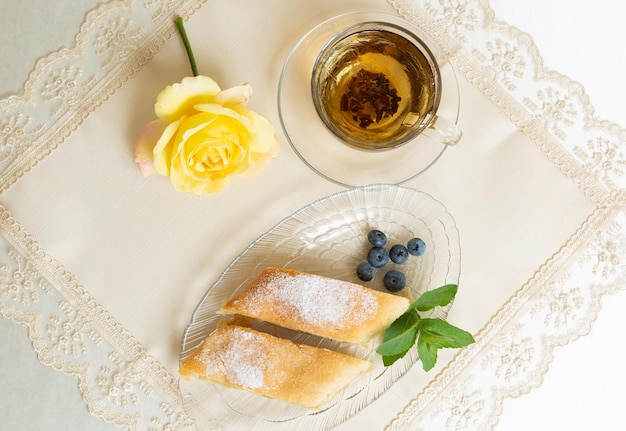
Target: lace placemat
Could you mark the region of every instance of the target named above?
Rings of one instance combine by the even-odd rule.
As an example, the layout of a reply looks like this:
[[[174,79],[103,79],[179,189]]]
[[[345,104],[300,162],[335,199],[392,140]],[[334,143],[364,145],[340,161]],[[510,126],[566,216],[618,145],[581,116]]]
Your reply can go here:
[[[497,19],[485,0],[445,0],[433,1],[389,0],[401,16],[427,30],[444,47],[460,74],[489,99],[594,206],[587,216],[557,252],[510,298],[477,335],[477,343],[459,353],[390,423],[387,429],[413,429],[484,430],[495,426],[504,400],[525,393],[540,384],[555,347],[573,341],[588,331],[599,311],[602,297],[623,287],[626,244],[625,188],[626,184],[626,132],[621,126],[597,119],[581,85],[558,73],[545,69],[531,38]],[[191,430],[196,428],[182,408],[177,379],[156,359],[105,309],[63,264],[47,253],[5,207],[0,212],[2,253],[0,257],[0,314],[28,327],[31,340],[41,362],[77,379],[80,391],[91,413],[128,430]],[[40,60],[21,94],[0,101],[0,192],[6,192],[65,141],[156,54],[175,32],[170,18],[175,14],[190,16],[203,5],[203,1],[111,1],[89,13],[73,47]]]

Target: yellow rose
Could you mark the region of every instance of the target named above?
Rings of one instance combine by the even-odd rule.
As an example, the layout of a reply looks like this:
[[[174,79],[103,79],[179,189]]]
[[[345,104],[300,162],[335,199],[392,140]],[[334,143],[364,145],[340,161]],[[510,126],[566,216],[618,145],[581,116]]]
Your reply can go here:
[[[141,172],[146,176],[156,173],[169,177],[176,190],[196,195],[220,192],[233,176],[251,176],[261,172],[278,152],[279,147],[273,126],[263,117],[246,107],[251,91],[250,86],[246,84],[222,91],[216,82],[210,78],[200,75],[184,78],[181,82],[167,87],[158,95],[155,110],[158,119],[145,126],[136,142],[135,159]]]

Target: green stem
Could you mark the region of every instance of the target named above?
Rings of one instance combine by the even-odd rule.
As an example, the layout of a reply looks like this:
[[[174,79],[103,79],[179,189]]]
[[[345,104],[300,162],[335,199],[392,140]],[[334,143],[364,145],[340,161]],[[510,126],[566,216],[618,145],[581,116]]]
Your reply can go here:
[[[182,17],[178,17],[175,21],[176,26],[182,38],[187,54],[190,64],[192,72],[194,77],[199,75],[191,46],[185,30]]]

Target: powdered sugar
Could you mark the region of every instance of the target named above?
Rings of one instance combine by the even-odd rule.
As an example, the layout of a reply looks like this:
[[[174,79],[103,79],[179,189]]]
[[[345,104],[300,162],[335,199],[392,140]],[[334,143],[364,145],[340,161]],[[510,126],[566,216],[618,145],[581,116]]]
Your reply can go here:
[[[265,387],[265,375],[266,361],[263,346],[264,340],[260,335],[249,332],[242,329],[233,327],[228,329],[223,335],[222,339],[217,340],[218,348],[209,352],[203,352],[198,359],[205,364],[207,374],[217,372],[225,376],[229,383],[248,389],[260,389]]]
[[[338,328],[363,320],[370,318],[376,314],[378,303],[372,293],[355,285],[324,277],[307,274],[293,274],[281,272],[274,272],[264,283],[255,294],[266,297],[263,301],[259,300],[257,303],[267,302],[280,305],[280,309],[275,309],[276,313],[290,316],[316,326],[328,326]]]

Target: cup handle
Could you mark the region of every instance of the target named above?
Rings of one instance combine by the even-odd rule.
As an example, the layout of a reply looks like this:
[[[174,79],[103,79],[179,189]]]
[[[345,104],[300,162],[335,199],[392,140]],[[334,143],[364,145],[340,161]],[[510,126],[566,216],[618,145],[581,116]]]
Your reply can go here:
[[[421,133],[445,145],[450,145],[450,146],[458,144],[462,136],[462,131],[454,124],[450,121],[439,116],[435,115],[430,125]]]

